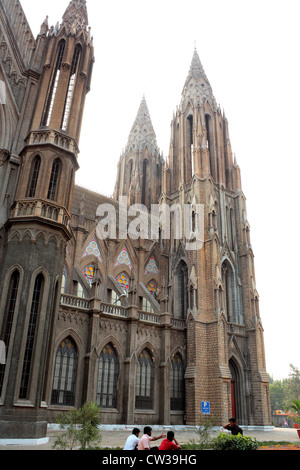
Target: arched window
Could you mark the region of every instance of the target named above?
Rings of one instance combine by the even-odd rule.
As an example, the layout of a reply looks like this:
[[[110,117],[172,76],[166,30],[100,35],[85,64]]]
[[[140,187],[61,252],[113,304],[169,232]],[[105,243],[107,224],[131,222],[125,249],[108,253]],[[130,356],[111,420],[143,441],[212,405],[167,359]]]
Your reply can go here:
[[[51,405],[71,406],[75,406],[75,389],[77,373],[78,355],[76,347],[70,336],[62,341],[58,348],[55,361],[54,375],[51,399]]]
[[[66,291],[67,274],[66,268],[64,268],[62,278],[61,288],[61,292],[63,295]]]
[[[149,173],[149,161],[146,159],[144,159],[143,164],[143,175],[142,194],[142,204],[147,206],[148,202],[149,186],[150,182]]]
[[[143,298],[142,303],[142,310],[145,312],[153,313],[153,308],[150,302],[145,298]]]
[[[225,261],[222,266],[222,280],[224,287],[224,296],[223,307],[228,319],[230,322],[234,321],[234,285],[233,272],[231,267],[229,263]]]
[[[172,360],[171,366],[170,387],[171,410],[185,410],[185,383],[184,379],[185,369],[184,364],[182,358],[180,354],[176,354]]]
[[[174,309],[175,317],[185,319],[187,315],[188,303],[188,270],[186,265],[182,260],[176,270],[175,277],[175,281],[174,304]]]
[[[119,369],[119,364],[116,352],[112,345],[108,343],[101,352],[98,363],[98,373],[97,390],[96,401],[99,406],[106,408],[116,408],[117,394],[117,384]]]
[[[67,128],[70,112],[75,83],[77,70],[81,52],[81,46],[77,44],[75,48],[75,49],[72,61],[68,89],[66,98],[65,103],[63,117],[61,125],[62,130],[66,130]]]
[[[27,194],[27,197],[31,197],[31,198],[35,197],[36,188],[40,169],[41,160],[39,155],[37,155],[34,160],[32,166],[29,183]]]
[[[194,161],[193,156],[194,144],[193,139],[194,141],[193,132],[193,116],[189,115],[187,119],[187,128],[188,126],[187,133],[187,138],[188,154],[190,161],[191,175],[188,174],[188,168],[187,171],[187,176],[188,178],[193,176],[194,172]]]
[[[153,399],[154,377],[154,364],[150,352],[146,349],[141,352],[138,359],[136,377],[136,401],[135,405],[137,409],[153,409]]]
[[[116,279],[116,281],[118,284],[126,294],[128,294],[130,285],[130,281],[128,277],[125,273],[121,273]]]
[[[7,302],[4,313],[4,320],[0,340],[3,341],[6,349],[6,355],[7,357],[8,347],[9,349],[12,328],[15,311],[18,290],[20,275],[18,271],[16,271],[11,275],[8,293]],[[5,371],[5,364],[0,364],[0,395],[1,395],[4,377]]]
[[[50,179],[49,185],[47,198],[50,200],[54,201],[56,199],[56,195],[58,184],[59,177],[61,164],[59,159],[56,159],[53,164]]]
[[[207,141],[206,146],[207,144],[207,148],[210,152],[211,148],[211,119],[210,115],[206,114],[205,116],[205,120],[207,136]]]
[[[28,327],[26,344],[24,358],[23,367],[21,380],[20,393],[19,397],[22,399],[26,399],[27,398],[29,382],[32,360],[35,336],[37,329],[38,318],[40,311],[41,304],[44,279],[43,275],[39,274],[36,278],[34,288],[31,304],[30,314]]]
[[[57,59],[53,76],[48,97],[42,125],[49,126],[51,117],[52,115],[53,107],[57,89],[61,68],[65,47],[65,41],[62,40],[59,44],[58,48],[58,52]]]

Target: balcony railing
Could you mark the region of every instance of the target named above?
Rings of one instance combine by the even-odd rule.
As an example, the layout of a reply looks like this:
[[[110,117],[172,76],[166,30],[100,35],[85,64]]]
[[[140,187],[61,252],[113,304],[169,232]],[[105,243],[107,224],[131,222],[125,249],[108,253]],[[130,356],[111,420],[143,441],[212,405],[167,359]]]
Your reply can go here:
[[[78,309],[89,310],[89,300],[87,299],[82,298],[66,294],[62,294],[61,297],[61,305],[78,308]]]
[[[103,303],[102,301],[100,308],[100,312],[121,317],[127,317],[127,309],[124,307],[117,305],[110,304],[108,303]]]
[[[68,212],[62,207],[54,203],[40,199],[31,199],[29,200],[20,200],[16,202],[13,206],[11,210],[11,217],[15,218],[27,216],[36,217],[42,217],[54,221],[63,225],[69,227],[70,216]]]
[[[79,149],[76,140],[60,132],[54,130],[48,129],[42,129],[30,132],[26,139],[26,143],[29,145],[52,144],[75,154],[76,156],[79,152]]]
[[[150,323],[160,324],[160,314],[152,313],[144,311],[139,311],[138,313],[138,317],[140,321],[142,321]]]

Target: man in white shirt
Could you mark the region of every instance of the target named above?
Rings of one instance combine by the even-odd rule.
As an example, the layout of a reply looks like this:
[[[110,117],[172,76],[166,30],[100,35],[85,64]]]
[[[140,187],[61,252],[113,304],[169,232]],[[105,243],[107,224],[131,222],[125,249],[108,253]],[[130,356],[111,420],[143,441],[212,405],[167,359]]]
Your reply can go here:
[[[140,439],[138,438],[140,431],[138,428],[134,428],[131,435],[127,438],[125,445],[123,450],[137,450],[137,447],[140,441]]]

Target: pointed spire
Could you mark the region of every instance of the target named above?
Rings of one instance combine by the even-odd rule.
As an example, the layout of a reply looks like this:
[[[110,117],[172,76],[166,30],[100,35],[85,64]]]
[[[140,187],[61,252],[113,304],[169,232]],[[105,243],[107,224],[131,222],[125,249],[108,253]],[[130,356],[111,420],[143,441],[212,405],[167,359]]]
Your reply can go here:
[[[47,15],[41,26],[39,36],[47,34],[49,28],[48,21],[48,17]]]
[[[208,83],[208,80],[205,74],[205,72],[200,60],[200,59],[197,51],[195,47],[193,56],[192,61],[187,79],[188,82],[191,78],[195,78],[197,80],[201,77],[203,77]]]
[[[130,151],[143,150],[147,146],[149,150],[153,150],[158,153],[159,151],[156,140],[156,135],[152,124],[150,115],[146,101],[145,96],[143,96],[138,111],[136,118],[133,125],[131,129],[126,148],[126,151]]]
[[[86,4],[86,0],[71,0],[63,16],[63,21],[62,25],[66,28],[68,32],[74,35],[86,29],[88,25],[88,17]]]
[[[203,67],[197,51],[195,47],[191,64],[187,78],[185,83],[182,94],[181,107],[185,105],[189,101],[200,103],[204,102],[208,99],[217,111],[217,106],[212,90],[211,86],[208,80]]]

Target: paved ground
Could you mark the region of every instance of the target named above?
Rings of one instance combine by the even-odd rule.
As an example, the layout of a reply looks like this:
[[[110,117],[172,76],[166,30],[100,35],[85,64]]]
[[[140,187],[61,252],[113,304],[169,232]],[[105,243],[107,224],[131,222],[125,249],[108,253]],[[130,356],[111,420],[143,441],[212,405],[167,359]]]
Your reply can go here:
[[[263,431],[259,430],[244,430],[244,435],[255,437],[259,441],[274,441],[278,442],[282,441],[289,442],[300,445],[300,440],[295,429],[289,428],[285,429],[279,428],[275,428],[272,430]],[[102,432],[102,439],[101,446],[110,448],[117,447],[122,447],[131,431],[129,430],[110,430],[112,431],[104,430]],[[59,433],[56,431],[50,430],[47,437],[49,438],[48,443],[34,446],[15,446],[8,445],[4,446],[0,446],[0,451],[3,450],[51,450],[55,437]],[[193,430],[181,430],[179,431],[175,431],[175,436],[178,442],[182,444],[184,443],[188,443],[193,440],[197,442],[197,436]],[[155,429],[151,435],[156,436],[160,434],[160,430]],[[217,436],[221,429],[221,428],[213,432],[213,438]],[[161,430],[165,433],[168,431],[162,428]],[[161,441],[157,441],[159,444]]]

